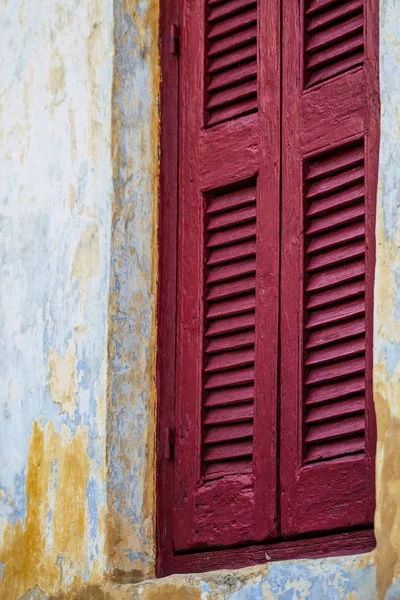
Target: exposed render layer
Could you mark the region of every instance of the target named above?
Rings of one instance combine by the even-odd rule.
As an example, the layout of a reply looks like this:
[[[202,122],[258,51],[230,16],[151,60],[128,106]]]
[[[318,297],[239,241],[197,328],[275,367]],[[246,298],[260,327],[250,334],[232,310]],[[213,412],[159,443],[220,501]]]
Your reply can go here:
[[[107,443],[109,474],[107,532],[108,572],[114,580],[135,581],[154,575],[155,551],[155,412],[156,403],[155,370],[156,326],[155,322],[157,255],[158,123],[159,64],[158,59],[158,1],[114,0],[114,34],[115,52],[113,101],[112,106],[113,128],[112,144],[115,197],[112,210],[112,233],[109,326],[108,436]]]

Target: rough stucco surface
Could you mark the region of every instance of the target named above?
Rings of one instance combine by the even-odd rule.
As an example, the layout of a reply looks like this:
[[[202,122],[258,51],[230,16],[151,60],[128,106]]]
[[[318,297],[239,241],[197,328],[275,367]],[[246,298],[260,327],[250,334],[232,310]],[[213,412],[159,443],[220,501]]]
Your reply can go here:
[[[378,589],[382,594],[400,575],[400,341],[400,124],[400,3],[396,0],[381,0],[380,49],[381,126],[380,169],[376,234],[377,254],[375,289],[374,392],[378,431],[377,462],[377,502],[376,523],[377,551],[376,556]],[[400,590],[393,598],[400,598]]]
[[[154,457],[155,407],[154,367],[155,344],[158,94],[159,71],[157,45],[157,0],[55,0],[46,3],[1,1],[2,77],[0,81],[1,270],[0,281],[0,598],[6,600],[49,598],[128,600],[275,600],[400,600],[400,406],[398,398],[400,363],[400,7],[398,0],[381,0],[381,67],[382,127],[377,227],[377,260],[375,306],[375,396],[378,425],[376,551],[364,556],[285,562],[247,569],[131,583],[154,575],[155,543]]]
[[[149,0],[35,1],[1,2],[2,73],[0,118],[1,222],[1,252],[0,313],[1,324],[0,503],[0,598],[5,600],[66,592],[105,576],[134,581],[154,574],[155,542],[154,523],[155,367],[156,199],[158,172],[158,4]]]
[[[20,1],[1,1],[0,156],[1,203],[0,284],[0,594],[2,600],[39,596],[41,590],[51,594],[103,576],[106,502],[105,451],[106,427],[107,325],[112,187],[111,128],[111,109],[113,62],[113,14],[111,0],[54,0],[46,2]]]
[[[107,521],[107,546],[109,553],[109,573],[115,580],[135,581],[154,575],[155,547],[155,365],[156,327],[155,322],[157,253],[156,240],[158,161],[158,107],[157,103],[159,83],[158,48],[158,3],[153,0],[115,0],[115,51],[113,117],[113,154],[115,197],[112,220],[111,278],[109,328],[109,347],[110,363],[108,419],[109,509]]]

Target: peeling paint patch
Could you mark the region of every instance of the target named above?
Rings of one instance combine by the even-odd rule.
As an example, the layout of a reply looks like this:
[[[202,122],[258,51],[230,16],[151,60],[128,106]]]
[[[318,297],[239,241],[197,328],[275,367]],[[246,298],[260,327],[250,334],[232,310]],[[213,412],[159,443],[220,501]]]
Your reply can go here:
[[[66,96],[65,83],[65,68],[63,59],[57,49],[52,55],[50,66],[49,79],[49,85],[52,96],[52,106],[55,107],[65,100]]]
[[[48,366],[49,372],[48,384],[52,400],[61,407],[62,412],[72,415],[76,409],[75,400],[78,386],[76,369],[77,365],[76,348],[74,340],[70,340],[66,352],[65,357],[63,357],[54,349],[50,349]]]
[[[394,341],[389,341],[384,348],[385,356],[385,361],[388,373],[389,378],[392,377],[400,361],[400,342]]]
[[[99,237],[98,226],[96,222],[89,224],[82,234],[77,247],[73,261],[71,275],[71,280],[76,279],[80,281],[83,291],[87,285],[90,279],[95,278],[99,272]]]

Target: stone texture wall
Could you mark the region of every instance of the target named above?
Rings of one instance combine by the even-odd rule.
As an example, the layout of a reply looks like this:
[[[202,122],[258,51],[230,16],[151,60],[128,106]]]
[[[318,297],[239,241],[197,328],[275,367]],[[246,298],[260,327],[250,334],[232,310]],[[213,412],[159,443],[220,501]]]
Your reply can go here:
[[[400,253],[400,3],[396,0],[381,0],[380,42],[382,125],[377,230],[374,360],[375,401],[378,421],[376,551],[364,556],[278,563],[236,571],[153,580],[155,556],[155,368],[157,249],[156,241],[158,158],[158,0],[18,0],[2,0],[0,7],[1,56],[0,103],[0,257],[0,598],[6,600],[49,598],[176,600],[182,599],[267,600],[400,600],[400,591]]]

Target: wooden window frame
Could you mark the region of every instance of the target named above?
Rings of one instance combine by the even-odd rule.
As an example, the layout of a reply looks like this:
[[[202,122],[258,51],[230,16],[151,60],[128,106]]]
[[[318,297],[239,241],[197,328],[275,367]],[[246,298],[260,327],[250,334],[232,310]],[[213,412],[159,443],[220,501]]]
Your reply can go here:
[[[269,543],[219,550],[207,550],[182,554],[174,554],[172,525],[173,503],[173,494],[164,491],[173,489],[173,440],[174,424],[176,361],[177,263],[177,248],[179,149],[179,85],[178,34],[179,0],[162,0],[160,14],[160,51],[162,78],[161,89],[161,119],[160,138],[161,162],[159,187],[160,193],[158,232],[159,252],[158,299],[157,308],[158,338],[157,369],[157,436],[156,481],[157,492],[156,513],[157,557],[156,572],[159,577],[175,573],[193,573],[219,569],[238,568],[279,560],[350,555],[369,551],[376,545],[373,529],[337,532],[327,535],[309,535],[300,539],[282,539]],[[377,14],[377,1],[366,0],[367,9]]]
[[[173,533],[172,529],[173,497],[164,491],[173,489],[173,454],[172,438],[174,427],[176,359],[177,263],[178,186],[179,118],[179,43],[177,39],[179,11],[179,0],[161,0],[159,37],[161,70],[162,76],[160,95],[161,124],[160,129],[160,147],[161,157],[159,187],[160,196],[158,222],[159,265],[157,299],[157,359],[156,374],[157,390],[156,512],[157,576],[164,576],[174,572]]]

